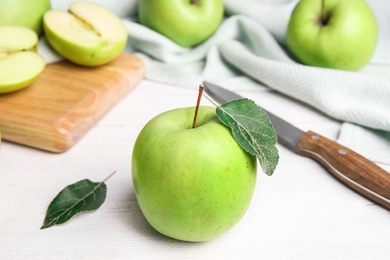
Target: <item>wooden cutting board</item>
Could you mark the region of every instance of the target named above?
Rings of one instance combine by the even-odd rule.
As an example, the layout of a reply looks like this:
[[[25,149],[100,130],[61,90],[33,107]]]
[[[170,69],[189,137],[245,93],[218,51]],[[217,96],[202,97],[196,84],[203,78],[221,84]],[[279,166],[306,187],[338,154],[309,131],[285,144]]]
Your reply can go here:
[[[131,54],[123,54],[114,61],[106,65],[94,68],[89,68],[76,65],[66,61],[49,64],[44,71],[34,83],[26,88],[16,92],[0,95],[0,129],[3,139],[20,144],[58,153],[66,151],[73,145],[124,96],[141,81],[145,73],[145,67],[141,59]]]

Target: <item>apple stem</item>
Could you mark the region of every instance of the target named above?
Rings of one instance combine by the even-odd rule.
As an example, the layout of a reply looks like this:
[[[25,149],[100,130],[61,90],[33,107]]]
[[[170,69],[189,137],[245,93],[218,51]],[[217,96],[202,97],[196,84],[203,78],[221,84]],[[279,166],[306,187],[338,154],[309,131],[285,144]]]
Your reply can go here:
[[[199,0],[191,0],[191,4],[194,5],[199,5]]]
[[[115,170],[114,172],[113,172],[102,181],[100,182],[104,183],[110,179],[116,172]]]
[[[322,0],[321,10],[321,14],[320,25],[324,26],[328,24],[329,18],[325,8],[325,0]]]
[[[198,97],[197,100],[194,116],[192,127],[193,128],[197,127],[196,126],[196,124],[199,108],[201,99],[203,94],[204,86],[202,83],[199,87]]]

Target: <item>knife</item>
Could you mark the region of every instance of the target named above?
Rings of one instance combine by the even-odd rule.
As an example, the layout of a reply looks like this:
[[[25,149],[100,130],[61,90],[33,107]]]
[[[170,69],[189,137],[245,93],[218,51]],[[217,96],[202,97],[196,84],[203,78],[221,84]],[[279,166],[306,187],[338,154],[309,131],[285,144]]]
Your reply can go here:
[[[350,188],[367,198],[387,209],[390,210],[390,174],[386,171],[361,155],[346,147],[313,131],[309,131],[305,132],[262,108],[266,113],[271,121],[277,133],[279,143],[298,154],[313,159],[319,163],[336,178]],[[243,97],[233,92],[208,82],[204,82],[204,93],[218,103],[223,104]]]

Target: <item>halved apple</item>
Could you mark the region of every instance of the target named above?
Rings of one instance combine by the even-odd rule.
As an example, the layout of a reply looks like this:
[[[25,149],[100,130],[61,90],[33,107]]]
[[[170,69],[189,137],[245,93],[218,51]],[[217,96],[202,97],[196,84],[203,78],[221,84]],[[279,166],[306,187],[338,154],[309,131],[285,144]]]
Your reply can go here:
[[[36,33],[30,29],[17,26],[0,26],[0,94],[14,91],[29,86],[41,74],[45,67],[46,63],[42,56],[36,53],[37,49],[38,37]]]
[[[126,44],[128,36],[127,30],[120,18],[105,8],[97,4],[88,2],[75,2],[70,5],[68,12],[59,10],[50,10],[44,16],[44,29],[48,40],[52,47],[60,54],[67,59],[75,63],[86,66],[99,66],[114,60],[123,50]]]

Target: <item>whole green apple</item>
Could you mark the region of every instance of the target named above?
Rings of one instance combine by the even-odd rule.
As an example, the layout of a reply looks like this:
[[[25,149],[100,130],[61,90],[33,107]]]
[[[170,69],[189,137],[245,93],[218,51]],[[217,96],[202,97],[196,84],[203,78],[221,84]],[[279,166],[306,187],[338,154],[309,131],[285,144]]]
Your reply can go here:
[[[301,0],[294,9],[290,18],[287,30],[287,47],[298,60],[305,64],[314,66],[346,70],[358,70],[368,62],[372,56],[375,50],[378,36],[378,26],[374,14],[364,0]]]
[[[19,26],[0,26],[0,94],[18,90],[28,86],[36,80],[43,71],[46,65],[46,63],[43,57],[37,53],[38,36],[33,30]]]
[[[224,8],[222,0],[189,0],[185,1],[179,0],[139,0],[139,19],[140,23],[166,36],[176,43],[182,46],[187,47],[195,45],[209,38],[218,28],[223,18]]]
[[[200,106],[197,120],[198,125],[192,129],[192,122],[195,107],[177,109],[165,112],[155,117],[147,123],[138,136],[133,150],[132,161],[132,176],[136,197],[142,212],[151,226],[164,235],[180,240],[189,241],[208,241],[228,231],[242,218],[250,203],[254,191],[256,180],[256,157],[249,154],[240,147],[232,136],[230,129],[220,122],[216,115],[216,108]]]
[[[51,10],[45,13],[44,18],[44,29],[49,43],[57,52],[67,59],[80,65],[89,66],[99,66],[107,63],[118,57],[122,52],[125,47],[128,36],[127,30],[120,18],[110,11],[102,6],[91,2],[73,2],[70,6],[68,11],[55,10]]]
[[[21,26],[29,28],[33,30],[39,35],[43,32],[42,21],[44,13],[50,9],[51,5],[50,0],[0,0],[0,25],[12,25]]]

